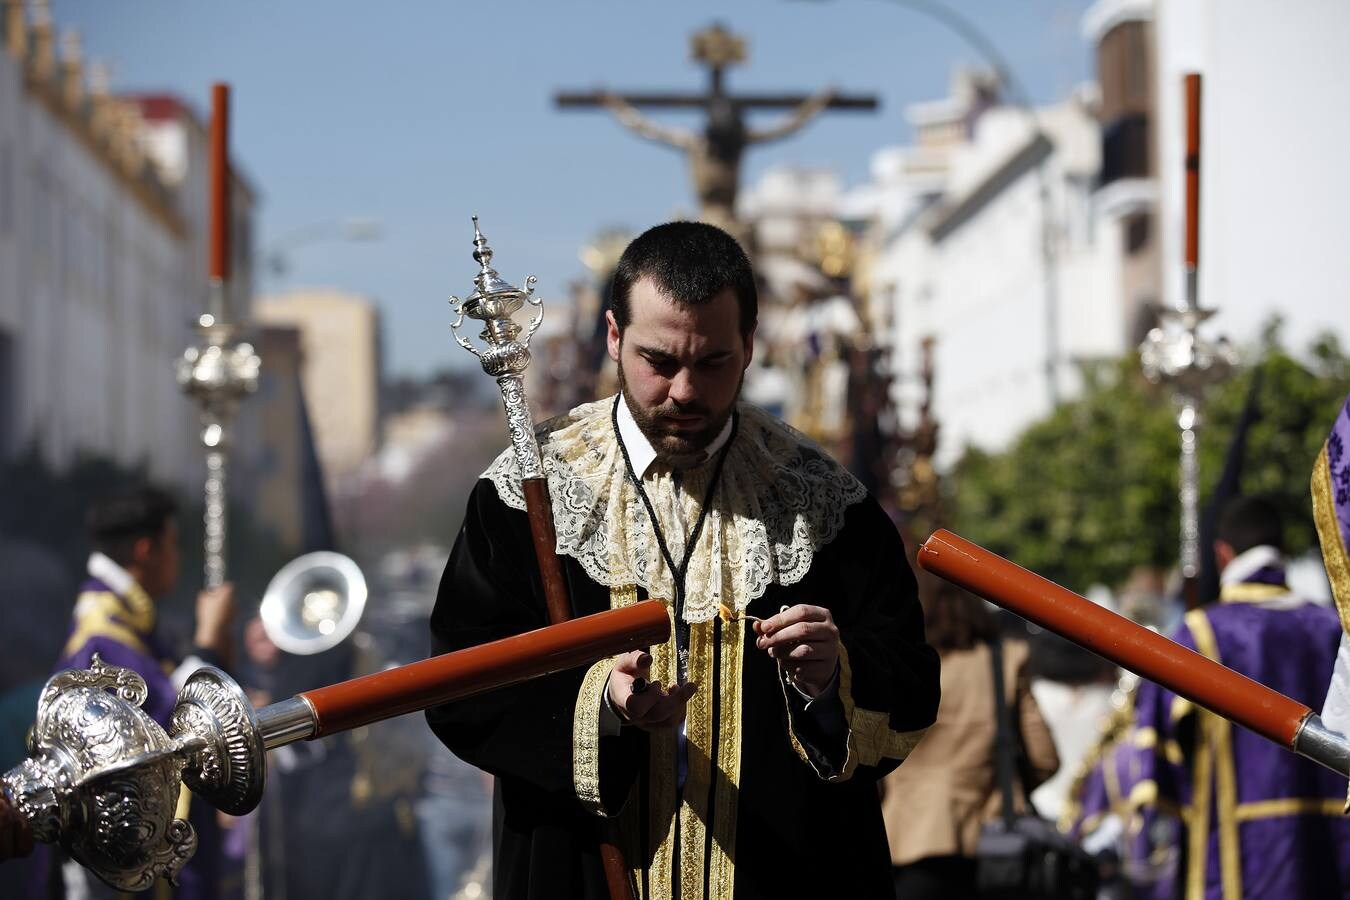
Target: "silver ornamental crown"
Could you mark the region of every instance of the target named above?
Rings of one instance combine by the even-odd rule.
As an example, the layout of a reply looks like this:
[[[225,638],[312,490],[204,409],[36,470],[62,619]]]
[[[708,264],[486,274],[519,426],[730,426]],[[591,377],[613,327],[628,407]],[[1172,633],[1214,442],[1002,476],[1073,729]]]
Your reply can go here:
[[[177,362],[177,379],[184,392],[200,406],[205,426],[220,425],[231,416],[240,399],[257,389],[261,360],[250,343],[243,342],[233,343],[234,326],[220,322],[209,313],[199,319],[197,328],[203,339],[202,345],[189,347]],[[207,439],[207,446],[213,446],[220,441]]]
[[[474,259],[480,266],[480,271],[474,279],[475,290],[463,301],[453,295],[450,299],[458,317],[451,327],[456,340],[461,346],[478,357],[485,372],[494,377],[521,375],[530,363],[529,341],[540,325],[543,315],[542,300],[533,296],[533,287],[538,280],[532,275],[527,277],[524,291],[503,280],[490,265],[493,253],[480,229],[477,216],[473,216],[474,230]],[[479,336],[486,346],[480,350],[458,332],[466,317],[483,322],[483,329]],[[537,308],[521,339],[522,328],[511,319],[526,303]]]
[[[1164,323],[1150,331],[1139,349],[1142,370],[1151,382],[1168,384],[1185,394],[1195,394],[1227,376],[1237,361],[1235,351],[1224,337],[1210,342],[1198,333],[1198,326],[1213,315],[1213,311],[1193,307],[1181,310],[1164,310],[1162,316]]]

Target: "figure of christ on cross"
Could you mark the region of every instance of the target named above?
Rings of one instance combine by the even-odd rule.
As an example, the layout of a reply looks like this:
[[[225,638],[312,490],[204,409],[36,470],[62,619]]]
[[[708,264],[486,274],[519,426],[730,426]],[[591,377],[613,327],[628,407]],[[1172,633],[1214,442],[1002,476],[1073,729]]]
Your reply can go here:
[[[709,89],[703,94],[586,92],[559,92],[555,98],[558,108],[607,108],[622,124],[640,136],[682,150],[688,159],[700,208],[700,218],[735,235],[745,247],[751,246],[744,227],[735,216],[735,208],[741,159],[747,146],[789,137],[826,109],[875,110],[878,104],[874,95],[844,95],[829,87],[813,95],[771,94],[728,94],[724,87],[724,70],[746,59],[745,41],[718,24],[691,36],[692,59],[709,67]],[[704,108],[708,117],[702,133],[664,126],[643,115],[640,108]],[[790,111],[780,122],[763,129],[748,128],[743,114],[750,109],[786,109]]]

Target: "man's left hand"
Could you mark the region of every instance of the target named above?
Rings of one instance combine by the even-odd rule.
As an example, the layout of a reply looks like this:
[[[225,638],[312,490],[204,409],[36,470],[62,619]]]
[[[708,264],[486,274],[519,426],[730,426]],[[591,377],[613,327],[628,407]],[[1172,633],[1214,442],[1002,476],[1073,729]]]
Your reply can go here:
[[[754,623],[754,629],[758,634],[756,645],[782,664],[797,687],[810,697],[815,697],[824,692],[834,677],[838,664],[838,647],[839,633],[829,610],[821,607],[800,604],[791,607],[770,618]]]

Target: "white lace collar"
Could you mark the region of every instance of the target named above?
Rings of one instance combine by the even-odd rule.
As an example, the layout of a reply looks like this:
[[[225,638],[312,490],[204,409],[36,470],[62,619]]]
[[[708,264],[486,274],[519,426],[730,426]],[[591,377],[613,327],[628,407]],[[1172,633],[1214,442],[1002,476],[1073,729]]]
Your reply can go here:
[[[712,505],[689,563],[684,618],[691,622],[712,620],[722,604],[740,613],[771,584],[791,585],[809,572],[815,551],[829,544],[842,528],[847,508],[867,496],[862,484],[809,439],[754,406],[739,405],[739,425],[729,448]],[[654,597],[671,598],[674,592],[671,572],[657,546],[649,516],[627,476],[611,417],[614,398],[583,405],[537,428],[552,503],[558,553],[576,558],[591,579],[610,587],[638,584]],[[659,467],[642,477],[647,491],[675,555],[682,556],[685,525],[696,520],[709,467],[684,472],[678,482]],[[516,458],[508,449],[484,472],[505,504],[522,512],[525,508]]]

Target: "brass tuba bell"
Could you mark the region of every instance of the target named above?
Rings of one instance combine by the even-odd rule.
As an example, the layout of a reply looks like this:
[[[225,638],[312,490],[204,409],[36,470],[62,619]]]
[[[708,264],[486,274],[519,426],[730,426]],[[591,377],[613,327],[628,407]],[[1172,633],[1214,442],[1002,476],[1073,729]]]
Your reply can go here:
[[[360,569],[352,559],[336,552],[320,551],[299,556],[280,569],[270,582],[260,605],[259,612],[263,627],[271,641],[283,651],[300,655],[316,654],[336,646],[355,629],[362,615],[368,593],[366,581]]]

